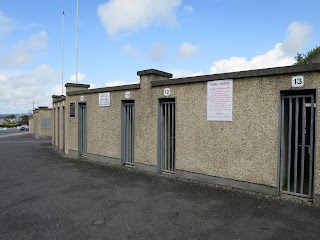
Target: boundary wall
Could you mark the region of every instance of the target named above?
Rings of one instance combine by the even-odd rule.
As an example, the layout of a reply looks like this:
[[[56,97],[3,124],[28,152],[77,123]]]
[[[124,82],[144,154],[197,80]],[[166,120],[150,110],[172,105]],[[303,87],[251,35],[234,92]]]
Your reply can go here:
[[[29,118],[29,132],[31,132],[37,139],[43,137],[52,137],[52,108],[50,108],[43,106],[39,106],[39,107],[34,110],[33,109],[33,113]]]
[[[53,145],[68,156],[74,158],[86,158],[90,160],[131,167],[151,172],[168,172],[178,177],[192,179],[274,195],[283,194],[281,182],[281,169],[287,167],[281,163],[281,146],[282,116],[283,111],[282,97],[289,95],[301,95],[312,92],[315,97],[314,120],[314,161],[310,167],[312,172],[312,193],[310,200],[320,204],[320,150],[318,142],[319,134],[319,111],[315,103],[320,101],[318,91],[320,84],[320,63],[306,65],[244,71],[173,79],[172,74],[153,69],[136,72],[140,79],[140,84],[92,89],[86,84],[66,83],[66,96],[53,96],[52,123],[53,121],[52,140]],[[208,121],[209,82],[217,83],[221,80],[232,80],[231,101],[232,119],[227,121]],[[167,113],[162,112],[161,103],[174,101],[174,118],[169,119],[175,123],[174,132],[170,130],[164,136],[173,138],[168,146],[171,151],[165,150],[174,160],[173,168],[168,171],[163,171],[162,164],[163,143],[161,139],[163,126],[170,123],[161,120]],[[132,131],[133,135],[131,148],[132,164],[127,162],[124,150],[127,146],[124,124],[124,103],[134,103],[134,121]],[[301,86],[293,86],[293,78],[302,76],[304,81]],[[230,104],[230,99],[225,100]]]

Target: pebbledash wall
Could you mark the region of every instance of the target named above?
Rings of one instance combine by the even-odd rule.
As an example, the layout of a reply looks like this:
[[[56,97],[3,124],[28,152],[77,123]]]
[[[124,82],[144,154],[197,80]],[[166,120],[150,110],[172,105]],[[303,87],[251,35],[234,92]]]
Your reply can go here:
[[[72,158],[84,157],[90,160],[128,166],[152,172],[169,172],[176,176],[275,195],[287,194],[310,199],[320,204],[320,150],[318,142],[319,132],[319,112],[316,104],[319,100],[318,89],[320,85],[320,64],[315,63],[301,66],[294,66],[246,71],[172,79],[172,74],[152,69],[139,71],[140,84],[93,89],[88,89],[90,85],[66,83],[66,96],[53,96],[53,145]],[[231,84],[231,99],[224,92],[218,101],[232,102],[232,118],[227,121],[208,121],[208,105],[209,84],[226,80]],[[124,125],[124,103],[134,104],[131,143],[132,149],[130,153],[133,157],[128,164],[125,152],[128,146],[124,132],[128,130]],[[167,108],[160,103],[175,103]],[[301,130],[304,125],[314,130]],[[106,106],[101,106],[101,100],[107,101]],[[163,128],[170,129],[163,133]],[[168,121],[161,122],[164,117]],[[168,159],[165,164],[163,158]],[[315,137],[310,137],[313,132]],[[172,168],[164,165],[169,164]]]
[[[36,138],[47,137],[51,137],[52,135],[52,128],[51,130],[52,124],[52,109],[45,106],[39,106],[39,107],[34,110],[33,109],[33,113],[29,118],[29,132],[30,132],[35,135]]]

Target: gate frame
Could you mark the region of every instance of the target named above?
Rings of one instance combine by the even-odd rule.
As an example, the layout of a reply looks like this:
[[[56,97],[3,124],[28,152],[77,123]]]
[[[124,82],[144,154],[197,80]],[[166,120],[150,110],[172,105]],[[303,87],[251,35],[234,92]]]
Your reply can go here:
[[[312,188],[311,195],[310,199],[299,196],[284,194],[281,193],[281,172],[282,174],[281,165],[281,152],[282,120],[282,96],[287,93],[287,95],[302,95],[313,94],[315,103],[318,104],[317,99],[317,94],[318,88],[306,88],[302,89],[293,89],[279,90],[278,105],[278,153],[277,176],[277,188],[276,186],[278,196],[283,195],[291,197],[295,197],[303,199],[307,199],[313,201],[314,201],[315,191],[315,186],[316,160],[317,159],[316,152],[316,148],[318,136],[317,135],[317,104],[314,113],[314,134],[313,161],[313,168],[312,175],[313,173]]]
[[[66,138],[65,140],[66,124],[65,107],[63,104],[62,109],[62,127],[63,125],[62,134],[62,149],[64,153],[65,151],[65,144],[66,140],[65,142]]]
[[[135,149],[134,143],[135,137],[135,101],[136,100],[132,99],[121,100],[121,144],[120,148],[121,152],[121,165],[125,165],[134,166],[134,155],[135,151],[133,151],[133,163],[132,164],[128,164],[126,163],[124,158],[125,154],[125,150],[122,146],[125,140],[125,120],[124,107],[125,103],[133,103],[134,112],[133,113],[133,121],[132,119],[133,127],[133,134],[132,138],[133,144],[133,150]]]
[[[60,111],[60,107],[58,105],[57,112],[57,124],[58,132],[57,137],[58,139],[57,144],[58,150],[60,150],[60,119],[61,115]]]
[[[176,161],[174,165],[174,170],[173,172],[169,172],[163,171],[161,169],[161,103],[164,102],[169,102],[170,100],[174,100],[175,106],[175,136],[174,141],[175,149],[174,160],[176,160],[176,133],[177,133],[176,129],[177,123],[176,119],[177,106],[176,108],[177,102],[177,98],[175,97],[160,97],[159,96],[157,106],[158,104],[158,113],[157,117],[158,123],[157,122],[158,127],[157,132],[157,171],[160,173],[169,173],[174,174],[176,169]]]
[[[81,157],[86,156],[87,154],[87,127],[88,129],[87,120],[87,106],[88,106],[86,102],[79,102],[78,105],[78,156]],[[80,149],[82,149],[82,147],[80,143],[80,138],[81,140],[82,135],[81,131],[83,123],[79,123],[83,121],[80,121],[82,113],[80,114],[81,110],[80,112],[81,105],[85,105],[86,107],[85,115],[86,125],[86,129],[85,140],[86,150],[84,154],[80,152]]]

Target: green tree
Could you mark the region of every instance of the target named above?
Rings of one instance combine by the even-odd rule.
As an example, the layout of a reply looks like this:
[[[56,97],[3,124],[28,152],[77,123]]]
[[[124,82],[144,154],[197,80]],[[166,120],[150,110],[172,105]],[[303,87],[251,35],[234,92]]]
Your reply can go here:
[[[28,115],[24,115],[20,116],[21,121],[20,119],[19,124],[22,124],[20,125],[24,124],[28,124]]]
[[[311,59],[317,54],[320,52],[320,46],[318,46],[311,50],[306,54],[302,53],[297,53],[297,55],[295,57],[296,62],[295,65],[299,65],[308,64]]]

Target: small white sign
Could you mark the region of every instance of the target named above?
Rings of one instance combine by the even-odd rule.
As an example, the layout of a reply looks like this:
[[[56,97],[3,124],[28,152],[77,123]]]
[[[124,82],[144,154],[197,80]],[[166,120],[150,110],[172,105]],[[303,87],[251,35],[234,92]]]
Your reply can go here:
[[[99,107],[111,106],[110,105],[110,92],[105,92],[107,93],[100,93],[99,96]]]
[[[304,77],[302,76],[295,76],[293,77],[292,78],[292,87],[303,87],[304,85]]]
[[[80,96],[80,101],[83,102],[84,100],[84,96]]]
[[[170,96],[170,88],[165,88],[164,91],[164,96],[167,96],[165,97]]]
[[[125,97],[126,99],[130,98],[130,92],[125,92]]]

